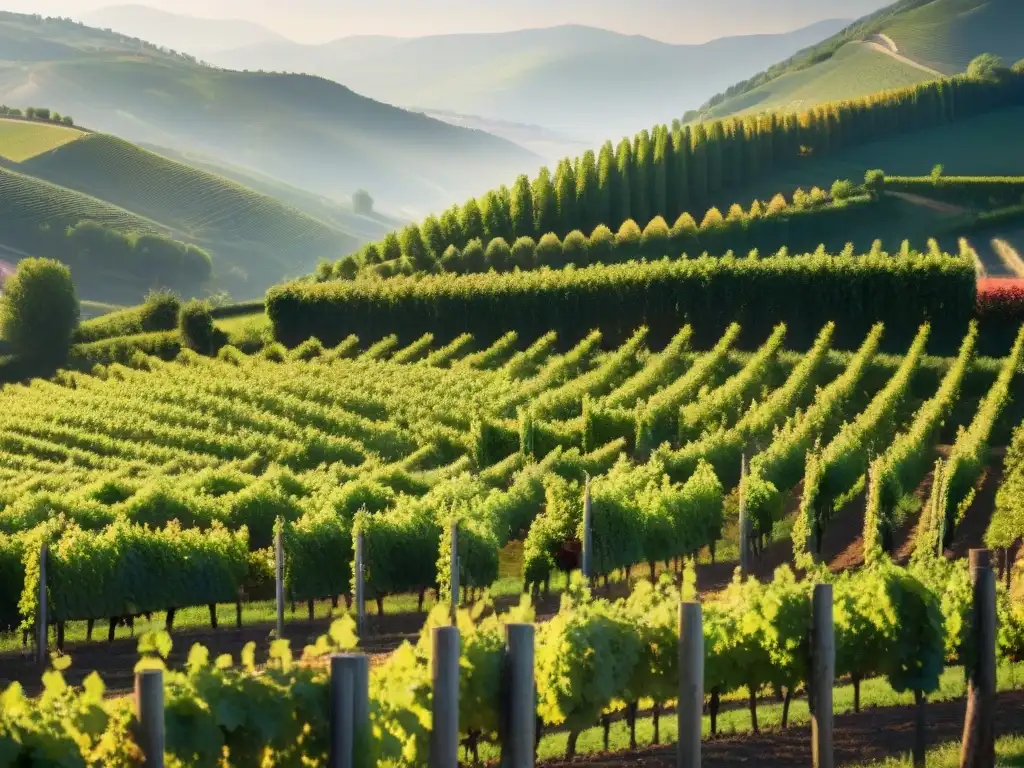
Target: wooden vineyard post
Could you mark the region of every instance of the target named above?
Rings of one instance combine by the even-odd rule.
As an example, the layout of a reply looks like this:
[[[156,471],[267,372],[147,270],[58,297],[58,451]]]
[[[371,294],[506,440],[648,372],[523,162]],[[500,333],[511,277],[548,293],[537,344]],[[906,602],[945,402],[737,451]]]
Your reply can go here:
[[[364,534],[360,532],[356,535],[355,550],[355,585],[354,590],[355,594],[357,635],[363,637],[366,629],[364,557]]]
[[[744,579],[750,575],[750,560],[751,540],[750,521],[746,515],[746,453],[744,452],[739,460],[739,572]]]
[[[699,768],[701,760],[702,714],[704,696],[704,639],[702,623],[702,609],[699,602],[682,602],[679,607],[679,699],[677,711],[678,723],[677,768]]]
[[[593,565],[593,542],[592,505],[589,474],[586,475],[583,518],[583,532],[581,565],[583,575],[588,582],[592,583],[594,578]]]
[[[283,527],[279,524],[275,531],[275,585],[276,607],[276,639],[283,639],[284,625],[284,556]]]
[[[46,666],[48,655],[47,651],[48,629],[47,580],[47,566],[48,546],[44,543],[41,548],[39,559],[39,582],[38,601],[36,617],[37,628],[37,663],[42,669]]]
[[[961,768],[992,768],[995,764],[995,735],[994,731],[996,672],[996,583],[989,550],[973,549],[969,553],[973,598],[970,645],[973,651],[968,658],[968,696],[960,762]]]
[[[818,584],[814,587],[812,607],[811,670],[810,702],[811,714],[812,758],[814,768],[834,768],[833,715],[833,689],[835,673],[835,648],[833,614],[833,593],[831,584]]]
[[[135,682],[135,708],[138,721],[138,743],[144,757],[144,765],[148,768],[163,768],[165,743],[163,673],[161,669],[147,669],[136,673]]]
[[[369,768],[369,659],[364,654],[334,654],[331,658],[330,704],[330,768]]]
[[[534,649],[535,629],[532,624],[507,624],[505,628],[505,655],[501,720],[501,768],[533,768],[536,725],[536,710],[534,668]]]
[[[450,563],[450,572],[451,604],[450,611],[452,626],[456,626],[457,622],[457,614],[459,606],[459,564],[458,541],[458,526],[457,522],[452,522],[450,528],[450,546],[451,550]]]
[[[429,764],[430,768],[458,768],[459,730],[459,679],[460,635],[456,626],[435,627],[432,631],[432,687],[433,693]]]

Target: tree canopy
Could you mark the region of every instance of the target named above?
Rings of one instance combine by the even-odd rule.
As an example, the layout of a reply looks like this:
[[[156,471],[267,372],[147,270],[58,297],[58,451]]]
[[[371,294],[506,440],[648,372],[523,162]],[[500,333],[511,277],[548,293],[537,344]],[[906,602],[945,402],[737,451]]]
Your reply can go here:
[[[66,361],[74,333],[79,323],[79,306],[69,268],[56,260],[40,258],[27,258],[20,262],[14,275],[6,281],[0,301],[0,335],[10,343],[18,355],[31,365],[57,367]]]

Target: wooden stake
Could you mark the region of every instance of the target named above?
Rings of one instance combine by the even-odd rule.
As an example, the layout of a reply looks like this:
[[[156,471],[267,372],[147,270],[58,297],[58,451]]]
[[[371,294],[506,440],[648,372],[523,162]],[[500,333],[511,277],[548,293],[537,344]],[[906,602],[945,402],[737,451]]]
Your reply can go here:
[[[812,759],[814,768],[834,768],[833,715],[833,689],[835,673],[835,648],[833,614],[833,596],[831,584],[817,584],[814,588],[812,608],[812,677],[810,690],[812,722]]]
[[[994,731],[996,676],[996,596],[995,574],[991,565],[991,551],[982,549],[972,549],[969,554],[973,596],[971,631],[973,653],[968,662],[969,687],[960,763],[961,768],[992,768],[995,764],[995,735]]]
[[[677,768],[699,768],[701,760],[702,714],[704,696],[704,642],[701,604],[693,602],[684,602],[679,605],[679,677]]]

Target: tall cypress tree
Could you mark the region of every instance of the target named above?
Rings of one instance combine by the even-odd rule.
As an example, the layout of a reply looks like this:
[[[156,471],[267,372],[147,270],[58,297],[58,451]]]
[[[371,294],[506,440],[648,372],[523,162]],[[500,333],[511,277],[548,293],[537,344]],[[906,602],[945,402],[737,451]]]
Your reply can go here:
[[[598,219],[597,224],[610,222],[613,218],[612,207],[612,198],[615,181],[615,176],[617,172],[613,147],[610,141],[606,141],[602,147],[598,159],[598,191],[596,209]]]
[[[555,181],[556,197],[558,209],[558,227],[555,228],[560,236],[575,228],[575,222],[578,215],[576,203],[576,183],[571,160],[565,159],[560,163],[556,173]]]
[[[422,234],[424,242],[431,253],[435,261],[440,259],[449,243],[445,236],[445,234],[441,224],[435,216],[431,215],[426,218],[421,226]]]
[[[549,169],[544,166],[533,183],[532,193],[533,199],[533,208],[535,223],[534,227],[537,234],[537,239],[545,234],[555,231],[558,227],[558,207],[556,194]]]
[[[719,119],[711,122],[707,130],[707,165],[708,187],[709,192],[713,194],[721,190],[724,185],[724,172],[723,153],[725,137],[722,123]]]
[[[485,236],[485,228],[481,209],[476,199],[471,197],[462,207],[460,218],[460,223],[463,236],[467,241],[474,239],[478,239],[483,240]]]
[[[622,222],[632,218],[632,200],[631,181],[633,173],[633,165],[632,148],[628,139],[623,138],[618,145],[616,152],[616,172],[612,189],[612,213],[611,222]]]
[[[440,223],[446,245],[444,250],[446,250],[448,245],[453,245],[460,250],[463,248],[467,240],[464,236],[461,224],[459,207],[457,204],[444,211],[441,217]]]
[[[673,131],[674,158],[676,168],[672,184],[674,197],[673,205],[678,215],[688,210],[691,198],[690,191],[690,181],[692,149],[690,128],[687,126]]]
[[[592,150],[586,150],[580,161],[579,172],[576,177],[576,220],[573,227],[589,232],[601,221],[598,210],[599,182],[597,165],[595,155]]]
[[[691,134],[691,144],[690,205],[693,209],[698,211],[705,206],[708,200],[708,167],[706,129],[704,123],[697,123],[693,128]]]
[[[651,178],[651,211],[654,216],[661,216],[670,215],[667,203],[667,179],[670,145],[670,140],[666,126],[660,126],[655,135],[653,162]]]
[[[632,209],[634,220],[645,224],[651,219],[649,194],[652,165],[652,149],[648,130],[644,130],[635,137],[634,144],[634,153],[633,174],[631,179]]]
[[[514,238],[526,236],[532,236],[536,234],[533,207],[533,197],[528,176],[524,174],[517,177],[511,191],[510,212]]]

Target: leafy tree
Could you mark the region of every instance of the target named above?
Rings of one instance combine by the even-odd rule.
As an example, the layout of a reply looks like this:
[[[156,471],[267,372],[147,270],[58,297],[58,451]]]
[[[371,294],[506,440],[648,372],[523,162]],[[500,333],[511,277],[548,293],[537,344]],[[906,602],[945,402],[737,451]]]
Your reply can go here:
[[[535,224],[533,204],[533,197],[529,178],[525,174],[519,176],[512,188],[511,203],[512,234],[518,238],[526,236],[532,236],[535,232]]]
[[[440,221],[441,228],[446,243],[460,248],[465,244],[466,240],[460,221],[460,210],[458,205],[453,205],[442,214]]]
[[[507,238],[512,236],[512,223],[510,213],[510,195],[506,201],[508,191],[507,187],[503,187],[497,191],[488,192],[483,201],[482,213],[485,239],[489,241],[496,238]]]
[[[412,224],[403,229],[401,239],[401,246],[402,256],[408,260],[414,272],[432,271],[434,264],[433,255],[427,247],[425,243],[419,226]]]
[[[212,308],[208,301],[192,300],[183,304],[180,309],[178,327],[184,344],[189,348],[201,354],[210,355],[215,353],[216,330],[211,312]]]
[[[536,262],[539,267],[548,266],[554,268],[559,268],[562,266],[563,250],[561,240],[553,233],[548,233],[543,236],[537,244],[536,253]]]
[[[854,186],[849,180],[836,180],[831,187],[831,196],[834,200],[839,201],[846,200],[852,197],[855,191]]]
[[[26,258],[18,264],[15,274],[7,280],[0,295],[0,335],[10,343],[17,354],[33,366],[58,366],[66,361],[72,338],[79,321],[79,307],[70,271],[66,266],[55,260],[39,258]]]
[[[373,209],[374,201],[370,194],[364,189],[358,189],[352,196],[352,206],[355,213],[361,215],[368,215],[373,213]]]
[[[445,272],[460,274],[464,271],[462,256],[462,251],[454,245],[449,245],[443,254],[440,260],[441,268]]]
[[[698,227],[692,216],[688,213],[681,213],[670,231],[670,241],[672,251],[677,254],[687,254],[694,255],[698,245]]]
[[[74,126],[74,121],[72,117],[68,115],[64,115],[62,119],[63,124],[67,126]]]
[[[588,252],[589,244],[587,237],[579,230],[572,230],[564,239],[562,244],[563,254],[563,259],[565,264],[573,264],[579,267],[586,266],[589,262]]]
[[[476,199],[470,198],[462,207],[460,217],[460,225],[462,233],[468,242],[474,239],[482,240],[485,235],[485,228],[482,213],[479,205]]]
[[[877,199],[884,193],[885,185],[885,173],[881,170],[869,170],[865,176],[865,188],[869,194],[873,199]]]
[[[485,250],[479,238],[472,238],[463,250],[461,259],[463,271],[471,273],[478,272],[482,272],[486,270],[486,257]]]
[[[615,240],[613,233],[606,225],[602,224],[595,228],[591,234],[588,243],[588,254],[590,263],[602,263],[606,264],[612,261],[614,252]]]
[[[368,243],[362,251],[362,262],[366,265],[373,265],[382,263],[383,259],[380,251],[374,243]]]
[[[532,269],[536,266],[536,258],[537,244],[532,237],[526,236],[517,238],[511,249],[511,258],[512,266],[524,271]]]
[[[435,260],[443,253],[449,241],[446,240],[444,231],[442,225],[435,216],[428,216],[420,227],[423,240],[430,253]]]
[[[485,262],[488,267],[500,272],[510,271],[512,267],[512,253],[507,241],[503,238],[499,237],[490,241],[485,252]]]
[[[541,169],[533,184],[532,192],[533,198],[534,232],[538,234],[552,232],[558,228],[559,213],[558,202],[550,172],[546,167]]]
[[[1024,59],[1022,59],[1016,63],[1011,67],[1013,73],[1024,75]]]
[[[393,231],[386,235],[381,245],[380,254],[382,262],[390,262],[399,259],[402,255],[402,247],[397,233]]]
[[[967,76],[973,79],[982,80],[990,80],[998,78],[1007,71],[1000,56],[990,53],[983,53],[972,60],[967,69]]]
[[[640,244],[640,254],[648,258],[655,259],[667,255],[670,237],[669,228],[663,217],[657,216],[650,221],[642,232]]]
[[[626,260],[635,258],[639,251],[642,235],[641,231],[636,223],[631,219],[624,221],[615,236],[615,249],[619,260]]]
[[[669,214],[667,192],[668,168],[670,161],[669,154],[672,150],[671,138],[666,127],[662,126],[655,132],[653,164],[651,176],[651,186],[650,203],[652,207],[651,213],[663,216]]]

